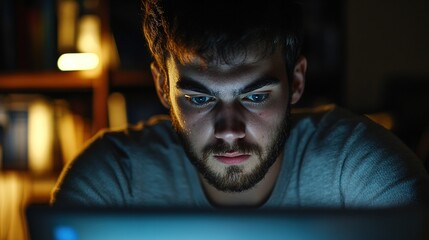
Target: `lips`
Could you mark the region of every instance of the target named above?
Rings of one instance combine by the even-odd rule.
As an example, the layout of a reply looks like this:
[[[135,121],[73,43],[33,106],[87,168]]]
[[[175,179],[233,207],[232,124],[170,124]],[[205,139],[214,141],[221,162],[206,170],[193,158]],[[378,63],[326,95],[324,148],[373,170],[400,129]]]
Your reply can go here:
[[[230,153],[225,153],[218,155],[214,155],[215,159],[225,164],[230,165],[236,165],[244,162],[250,158],[250,155],[237,152],[234,152]]]

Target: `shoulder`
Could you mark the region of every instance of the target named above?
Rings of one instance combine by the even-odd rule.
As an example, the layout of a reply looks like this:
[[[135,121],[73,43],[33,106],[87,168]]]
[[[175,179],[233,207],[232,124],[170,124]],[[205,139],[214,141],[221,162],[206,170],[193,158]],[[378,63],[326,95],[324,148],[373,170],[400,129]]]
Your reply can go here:
[[[363,144],[373,141],[390,140],[394,139],[395,142],[400,142],[394,134],[364,115],[357,114],[336,105],[325,105],[316,108],[295,110],[294,117],[293,128],[300,131],[304,130],[312,134],[312,140],[321,140],[325,143],[341,141],[345,144],[344,140],[351,141],[356,141]]]
[[[346,110],[337,106],[310,113],[301,114],[295,123],[294,127],[295,133],[291,132],[294,143],[299,146],[296,151],[301,165],[306,166],[304,171],[307,175],[320,177],[320,182],[328,181],[333,184],[339,186],[339,196],[342,196],[344,204],[358,206],[378,206],[410,204],[423,199],[427,199],[428,189],[428,176],[422,163],[410,149],[397,137],[390,131],[366,117]],[[327,184],[327,189],[332,189],[331,184]]]
[[[107,129],[101,131],[90,140],[88,146],[90,146],[97,142],[102,142],[109,143],[115,145],[124,145],[124,146],[129,144],[134,145],[134,144],[141,145],[143,142],[145,146],[146,145],[151,143],[164,144],[165,142],[174,141],[176,140],[176,136],[172,128],[171,122],[168,116],[162,115],[158,115],[160,116],[155,116],[146,121],[139,122],[138,124],[128,127],[124,129],[114,130]]]
[[[145,169],[145,173],[157,170],[175,162],[167,159],[175,149],[177,139],[168,118],[162,116],[150,119],[149,121],[139,123],[138,125],[119,130],[107,130],[101,131],[92,138],[76,158],[63,169],[61,176],[56,187],[54,195],[63,202],[80,202],[118,204],[123,204],[121,201],[132,199],[133,191],[132,187],[143,172],[141,169]]]
[[[148,120],[126,128],[117,130],[105,130],[101,131],[92,138],[80,154],[76,159],[73,164],[79,164],[84,161],[86,166],[88,161],[97,161],[98,166],[103,163],[110,164],[120,161],[120,164],[128,164],[127,162],[136,158],[144,160],[150,160],[152,156],[146,156],[154,153],[158,156],[163,155],[164,151],[171,151],[174,147],[179,145],[177,136],[172,127],[171,122],[166,115],[155,116]]]
[[[413,162],[418,161],[416,156],[394,133],[368,118],[367,116],[357,114],[338,106],[333,105],[329,105],[318,108],[302,111],[296,113],[291,134],[291,138],[295,138],[295,144],[306,144],[306,150],[314,153],[320,156],[330,156],[336,159],[348,160],[355,159],[364,159],[367,161],[371,159],[391,158],[408,159]]]
[[[322,150],[326,151],[332,149],[330,146],[334,147],[338,147],[338,144],[345,144],[346,142],[360,137],[364,128],[378,128],[375,124],[370,122],[370,120],[335,105],[324,105],[316,108],[294,109],[292,113],[292,126],[290,140],[295,144],[305,144],[307,151],[312,145],[320,151]],[[363,141],[367,140],[361,139]]]

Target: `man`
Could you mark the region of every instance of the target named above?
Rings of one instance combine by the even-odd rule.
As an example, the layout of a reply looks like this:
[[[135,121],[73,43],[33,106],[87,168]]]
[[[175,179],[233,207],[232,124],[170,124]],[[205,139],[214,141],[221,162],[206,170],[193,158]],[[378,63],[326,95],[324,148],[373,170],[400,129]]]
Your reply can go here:
[[[118,132],[105,132],[97,136],[72,164],[66,167],[53,196],[53,205],[124,206],[243,207],[277,208],[282,207],[328,207],[341,208],[406,206],[426,203],[428,194],[428,175],[415,155],[389,132],[363,117],[359,117],[335,107],[315,111],[311,114],[291,114],[291,106],[299,100],[304,90],[307,61],[300,53],[301,42],[300,31],[301,20],[298,5],[283,1],[238,4],[234,1],[148,0],[144,3],[144,33],[155,61],[151,68],[158,95],[164,106],[170,109],[170,119],[157,117],[136,127]]]

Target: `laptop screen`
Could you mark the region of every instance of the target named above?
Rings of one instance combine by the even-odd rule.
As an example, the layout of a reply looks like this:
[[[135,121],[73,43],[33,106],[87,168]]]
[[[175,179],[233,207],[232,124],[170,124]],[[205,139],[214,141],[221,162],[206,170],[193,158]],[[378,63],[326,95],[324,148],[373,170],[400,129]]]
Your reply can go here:
[[[62,240],[101,239],[105,240],[114,239],[204,239],[212,240],[227,239],[235,240],[240,239],[250,240],[255,239],[316,239],[320,240],[328,239],[427,239],[427,214],[423,211],[415,209],[367,210],[335,210],[317,209],[295,210],[291,209],[263,210],[235,209],[222,210],[204,209],[150,209],[88,208],[54,208],[46,206],[33,206],[27,208],[26,214],[29,233],[32,240],[44,239]]]

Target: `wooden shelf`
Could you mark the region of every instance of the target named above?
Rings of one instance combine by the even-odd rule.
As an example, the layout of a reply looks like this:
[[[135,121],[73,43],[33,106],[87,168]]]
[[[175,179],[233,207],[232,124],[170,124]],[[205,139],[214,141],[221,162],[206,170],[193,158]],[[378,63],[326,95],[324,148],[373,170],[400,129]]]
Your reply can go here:
[[[93,86],[93,82],[98,78],[94,77],[86,76],[84,72],[43,72],[39,73],[38,72],[34,73],[22,73],[4,74],[0,74],[0,89],[3,90],[58,90],[65,89],[69,90],[74,89],[84,89],[91,90]]]
[[[115,71],[111,72],[110,77],[110,83],[111,87],[142,87],[153,86],[153,80],[151,74],[147,69],[147,71],[141,70],[143,71]]]

